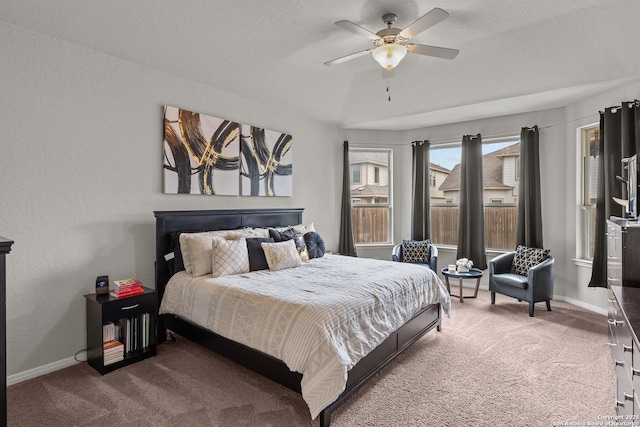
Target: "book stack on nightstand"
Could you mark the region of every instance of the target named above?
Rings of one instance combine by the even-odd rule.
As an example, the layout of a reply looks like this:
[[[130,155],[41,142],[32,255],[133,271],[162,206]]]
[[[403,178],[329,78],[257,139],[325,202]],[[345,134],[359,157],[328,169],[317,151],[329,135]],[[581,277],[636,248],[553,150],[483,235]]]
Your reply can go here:
[[[111,295],[118,298],[131,296],[140,294],[144,293],[142,283],[138,279],[132,278],[131,279],[115,280],[113,284],[114,288],[110,290]]]
[[[93,294],[85,295],[86,301],[87,325],[87,357],[88,363],[102,374],[156,355],[156,338],[155,327],[157,314],[156,309],[156,295],[153,289],[142,287],[142,293],[126,297],[117,297],[110,295],[99,295]]]

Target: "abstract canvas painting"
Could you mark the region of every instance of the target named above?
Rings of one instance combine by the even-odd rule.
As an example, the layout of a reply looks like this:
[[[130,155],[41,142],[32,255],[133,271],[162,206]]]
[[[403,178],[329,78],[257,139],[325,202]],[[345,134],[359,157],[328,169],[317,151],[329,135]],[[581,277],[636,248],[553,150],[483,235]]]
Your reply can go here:
[[[292,136],[287,134],[197,113],[175,107],[164,106],[164,193],[219,195],[292,196]]]
[[[292,139],[291,135],[269,130],[243,125],[242,130],[241,157],[241,194],[253,196],[292,196]]]

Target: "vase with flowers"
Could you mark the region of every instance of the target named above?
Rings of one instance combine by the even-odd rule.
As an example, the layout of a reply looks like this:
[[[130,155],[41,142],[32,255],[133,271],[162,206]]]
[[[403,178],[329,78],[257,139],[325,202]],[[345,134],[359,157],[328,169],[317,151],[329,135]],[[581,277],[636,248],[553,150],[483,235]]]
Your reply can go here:
[[[461,258],[456,261],[456,264],[458,273],[467,273],[471,269],[473,265],[472,261],[466,258]]]

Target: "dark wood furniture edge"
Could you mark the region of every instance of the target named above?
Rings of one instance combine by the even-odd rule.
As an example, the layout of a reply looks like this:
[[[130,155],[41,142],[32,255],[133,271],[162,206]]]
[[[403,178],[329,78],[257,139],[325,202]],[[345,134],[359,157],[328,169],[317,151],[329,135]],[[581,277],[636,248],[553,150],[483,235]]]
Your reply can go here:
[[[11,248],[14,243],[13,241],[0,236],[0,413],[3,413],[0,417],[0,427],[7,427],[7,400],[6,393],[7,389],[6,342],[6,255],[10,252]]]
[[[239,210],[187,211],[155,211],[156,223],[156,289],[159,307],[169,275],[168,269],[164,257],[169,251],[169,233],[176,231],[204,231],[217,229],[245,227],[284,226],[302,223],[302,209],[243,209]],[[284,362],[259,351],[223,337],[178,316],[165,314],[158,316],[158,329],[157,344],[166,340],[166,330],[170,330],[195,342],[233,361],[297,392],[301,391],[300,382],[302,377],[300,373],[290,371]],[[346,388],[340,396],[320,413],[320,427],[329,427],[332,413],[354,393],[398,355],[434,327],[441,331],[441,304],[433,304],[424,308],[391,335],[349,371]],[[189,221],[195,218],[195,223]]]

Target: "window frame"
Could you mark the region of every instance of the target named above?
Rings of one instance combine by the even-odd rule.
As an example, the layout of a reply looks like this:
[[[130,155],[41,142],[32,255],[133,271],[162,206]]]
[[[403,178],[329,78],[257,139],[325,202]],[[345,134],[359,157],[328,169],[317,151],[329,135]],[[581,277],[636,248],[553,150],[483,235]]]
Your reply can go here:
[[[501,137],[483,139],[482,143],[482,147],[500,143],[510,143],[512,144],[521,143],[520,134],[514,134]],[[483,209],[494,207],[507,208],[517,207],[518,203],[518,198],[516,194],[515,199],[515,203],[505,203],[504,199],[499,203],[494,203],[492,199],[499,199],[495,196],[483,204]],[[461,148],[461,142],[450,142],[452,143],[432,144],[430,148],[432,150],[451,148]],[[459,202],[454,202],[454,199],[446,197],[444,202],[430,204],[430,208],[434,207],[452,206],[459,207]],[[514,169],[516,186],[513,190],[517,192],[520,179],[520,159],[518,156]],[[504,253],[514,250],[507,248],[492,248],[487,246],[485,249],[488,253]],[[457,244],[445,244],[435,242],[440,247],[453,249],[457,248]],[[433,221],[433,215],[430,216]],[[513,233],[517,231],[514,228]],[[486,215],[485,220],[486,223]]]
[[[354,184],[361,184],[362,182],[362,168],[360,164],[356,164],[358,165],[351,165],[351,183]],[[357,169],[358,176],[358,180],[356,181],[355,177],[356,175],[356,171]]]
[[[354,241],[355,246],[369,247],[380,246],[393,245],[394,239],[394,225],[393,194],[393,149],[384,147],[360,146],[356,147],[349,147],[349,152],[379,152],[386,153],[388,161],[387,168],[387,188],[388,186],[387,203],[379,202],[367,204],[363,203],[351,203],[350,209],[366,207],[377,207],[386,206],[388,211],[387,238],[387,242],[360,242]],[[360,182],[352,182],[353,185],[363,185],[362,174],[362,169],[360,170],[361,179]],[[374,168],[380,168],[374,165]]]
[[[589,155],[591,151],[590,144],[589,132],[593,130],[597,131],[598,139],[600,130],[599,121],[582,126],[576,128],[576,144],[577,148],[576,155],[576,181],[576,199],[577,203],[576,220],[576,259],[581,261],[592,262],[593,258],[593,241],[595,230],[596,200],[590,198],[588,181],[593,183],[597,189],[597,162],[595,172],[596,175],[594,180],[590,174],[591,166],[588,160]]]

